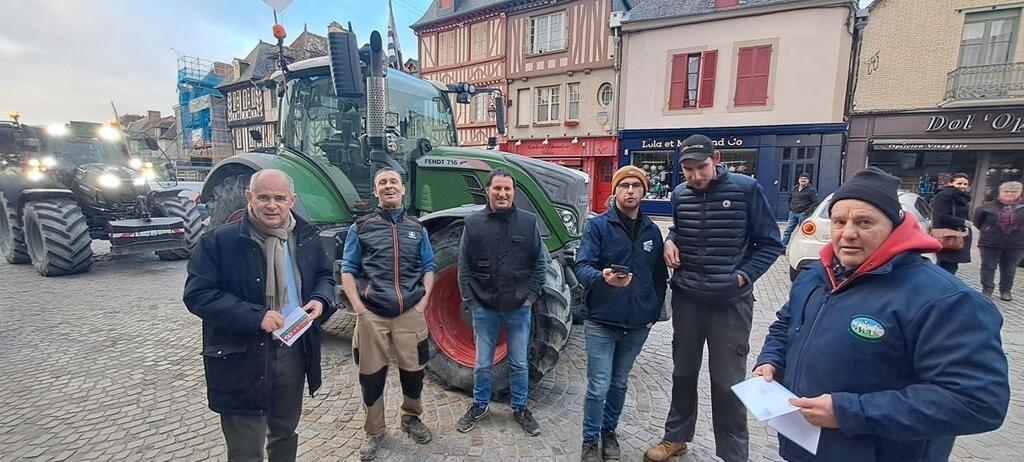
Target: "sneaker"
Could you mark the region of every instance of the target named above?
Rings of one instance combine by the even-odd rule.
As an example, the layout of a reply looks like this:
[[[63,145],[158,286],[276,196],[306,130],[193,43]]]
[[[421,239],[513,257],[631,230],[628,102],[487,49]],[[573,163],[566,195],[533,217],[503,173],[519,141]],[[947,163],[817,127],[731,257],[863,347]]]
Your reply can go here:
[[[993,295],[993,290],[991,289],[983,289],[982,293],[983,293],[984,296],[991,299]]]
[[[383,435],[379,436],[372,436],[368,438],[360,449],[360,460],[365,461],[372,460],[376,458],[379,447],[383,439]]]
[[[1000,294],[1000,299],[1004,301],[1013,301],[1012,295],[1010,291],[1001,291]]]
[[[644,455],[644,462],[666,462],[671,458],[686,453],[687,451],[687,446],[685,442],[680,443],[665,441],[663,440],[653,447],[647,450]]]
[[[540,434],[539,424],[532,415],[528,408],[524,408],[513,412],[513,416],[516,422],[518,422],[526,433],[531,436],[535,436]]]
[[[598,442],[595,440],[584,440],[582,444],[581,462],[602,462],[602,458],[599,454],[598,447]]]
[[[620,449],[616,434],[613,430],[602,430],[601,439],[602,450],[601,452],[603,460],[608,461],[615,461],[620,460]]]
[[[424,444],[428,442],[432,439],[432,434],[428,427],[421,421],[419,417],[411,415],[402,416],[401,430],[406,433],[416,442],[420,444]]]
[[[465,415],[460,418],[456,425],[456,430],[463,433],[471,431],[478,423],[481,419],[488,415],[488,407],[479,405],[475,403],[470,406]]]

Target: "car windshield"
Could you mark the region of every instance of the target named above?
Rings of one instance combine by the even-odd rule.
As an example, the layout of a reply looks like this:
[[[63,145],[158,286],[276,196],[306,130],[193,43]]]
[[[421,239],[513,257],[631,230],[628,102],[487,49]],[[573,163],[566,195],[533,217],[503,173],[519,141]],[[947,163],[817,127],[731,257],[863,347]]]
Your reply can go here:
[[[91,163],[104,163],[120,165],[127,165],[127,154],[124,150],[123,144],[106,142],[96,138],[77,138],[49,137],[43,153],[51,155],[60,163],[75,165],[81,165]]]

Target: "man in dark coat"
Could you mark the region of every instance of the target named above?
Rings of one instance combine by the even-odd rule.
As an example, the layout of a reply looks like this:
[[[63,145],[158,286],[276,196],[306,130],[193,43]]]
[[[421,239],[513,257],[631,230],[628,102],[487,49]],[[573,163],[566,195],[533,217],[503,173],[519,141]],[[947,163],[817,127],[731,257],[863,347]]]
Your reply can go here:
[[[333,311],[335,283],[316,228],[290,213],[296,199],[290,178],[283,171],[267,169],[253,174],[246,196],[248,202],[247,213],[241,220],[218,227],[205,234],[189,261],[183,299],[188,309],[203,320],[203,355],[210,409],[220,414],[229,461],[263,461],[264,443],[270,462],[295,461],[298,438],[295,430],[301,415],[303,384],[308,381],[310,395],[321,386],[320,325]],[[284,327],[286,314],[299,309],[306,311],[312,319],[312,324],[290,347],[271,333]]]
[[[930,263],[921,254],[937,250],[940,244],[922,231],[914,217],[902,212],[896,195],[900,180],[872,166],[856,175],[834,193],[830,206],[831,244],[821,248],[821,264],[801,272],[793,284],[788,299],[770,328],[753,374],[778,381],[800,398],[790,400],[809,423],[822,427],[816,455],[780,435],[779,454],[790,462],[935,462],[948,460],[956,436],[996,430],[1005,418],[1009,401],[1008,364],[1000,342],[1001,315],[992,303],[952,275]]]
[[[964,173],[956,173],[951,178],[949,185],[938,192],[932,200],[932,229],[945,229],[967,233],[964,237],[964,245],[962,249],[943,249],[937,253],[938,265],[952,274],[957,273],[958,263],[970,263],[971,241],[970,228],[972,224],[969,220],[971,197],[969,193],[969,177]]]
[[[793,186],[790,192],[789,199],[789,208],[790,210],[786,227],[783,234],[782,245],[786,247],[793,232],[798,227],[800,223],[807,219],[814,210],[819,202],[817,192],[811,182],[811,177],[809,173],[803,173],[799,175],[798,184]]]

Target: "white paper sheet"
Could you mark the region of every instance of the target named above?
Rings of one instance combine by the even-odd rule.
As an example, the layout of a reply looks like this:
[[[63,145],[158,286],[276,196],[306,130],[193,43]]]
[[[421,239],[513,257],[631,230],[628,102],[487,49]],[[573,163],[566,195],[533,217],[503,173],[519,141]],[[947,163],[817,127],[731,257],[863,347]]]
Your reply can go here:
[[[807,422],[797,407],[790,404],[789,400],[797,396],[776,381],[768,382],[763,377],[757,376],[732,386],[733,391],[758,421],[765,421],[778,432],[802,447],[812,454],[816,454],[821,428]]]
[[[820,434],[821,427],[816,426],[808,422],[799,411],[789,413],[770,419],[767,423],[777,431],[812,454],[816,456]]]
[[[300,307],[293,305],[282,308],[285,316],[283,327],[273,332],[274,336],[290,347],[312,324],[312,318]]]

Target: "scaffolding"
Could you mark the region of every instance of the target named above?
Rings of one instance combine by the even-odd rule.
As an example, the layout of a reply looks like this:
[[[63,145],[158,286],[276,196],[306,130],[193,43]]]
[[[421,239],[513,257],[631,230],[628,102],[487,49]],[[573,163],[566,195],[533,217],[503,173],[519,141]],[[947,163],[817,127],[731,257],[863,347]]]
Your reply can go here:
[[[233,155],[233,145],[230,131],[227,126],[225,98],[216,87],[225,80],[229,73],[230,66],[224,64],[186,55],[176,50],[177,56],[177,88],[179,100],[176,108],[179,124],[179,140],[184,160],[195,164],[206,165],[215,163]]]

